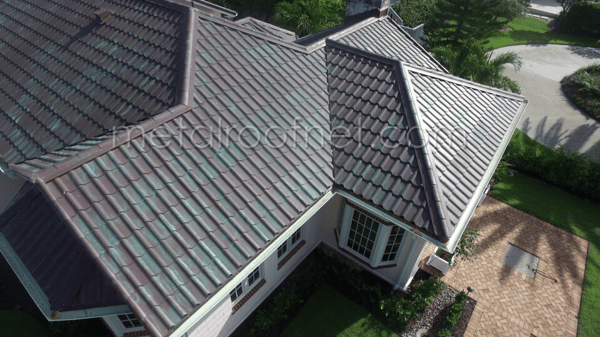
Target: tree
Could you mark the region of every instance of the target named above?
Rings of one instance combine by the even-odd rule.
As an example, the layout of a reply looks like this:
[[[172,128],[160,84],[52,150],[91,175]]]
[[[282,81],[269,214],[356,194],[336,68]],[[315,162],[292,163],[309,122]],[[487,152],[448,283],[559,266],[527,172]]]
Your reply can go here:
[[[435,14],[426,28],[426,32],[431,42],[431,46],[452,44],[457,45],[470,38],[479,40],[487,37],[501,28],[505,26],[508,22],[521,15],[525,12],[525,7],[520,0],[437,0]]]
[[[561,6],[565,12],[569,10],[573,7],[574,4],[581,2],[581,0],[556,0]]]
[[[476,40],[471,38],[458,45],[441,45],[434,48],[431,51],[437,60],[452,74],[482,84],[506,90],[509,90],[515,93],[520,93],[520,87],[516,82],[503,75],[504,67],[507,64],[513,64],[516,70],[520,69],[521,65],[521,59],[514,53],[503,53],[492,59],[491,49],[484,48],[482,42]]]
[[[423,23],[429,22],[434,13],[436,0],[403,0],[405,1],[400,1],[393,6],[393,10],[401,17],[405,25],[409,27],[415,27]]]
[[[286,1],[278,3],[275,7],[275,14],[273,17],[274,22],[282,27],[293,31],[300,36],[312,34],[343,23],[345,11],[345,0],[293,0],[290,2]]]

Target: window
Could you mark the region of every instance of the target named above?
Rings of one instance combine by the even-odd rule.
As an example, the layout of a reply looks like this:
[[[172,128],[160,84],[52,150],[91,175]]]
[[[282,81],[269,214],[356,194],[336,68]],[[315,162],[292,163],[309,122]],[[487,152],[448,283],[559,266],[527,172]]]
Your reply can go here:
[[[277,254],[279,260],[282,260],[288,253],[294,249],[301,240],[302,238],[302,227],[301,227],[292,234],[288,240],[287,240],[278,247]]]
[[[382,258],[382,262],[394,261],[396,258],[404,232],[401,228],[397,226],[393,226],[386,245],[384,253]]]
[[[355,210],[353,215],[347,242],[347,247],[368,259],[371,257],[380,224],[370,217],[359,211]]]
[[[248,283],[249,287],[251,287],[261,278],[260,275],[260,270],[261,269],[257,268],[248,276]]]
[[[241,299],[245,293],[246,293],[256,286],[262,278],[262,274],[261,270],[262,266],[259,266],[254,270],[240,283],[230,292],[230,297],[232,302],[235,302]]]
[[[234,302],[243,294],[243,288],[242,284],[244,283],[239,283],[230,293],[231,301]]]
[[[292,247],[295,246],[296,243],[300,241],[301,237],[301,231],[302,227],[297,230],[296,231],[291,237],[291,245]]]
[[[404,234],[404,230],[398,226],[385,224],[373,216],[362,210],[357,209],[349,205],[346,205],[338,235],[339,243],[340,247],[355,255],[362,260],[374,267],[378,267],[388,265],[392,265],[396,262]]]
[[[141,323],[134,314],[123,314],[117,316],[125,328],[130,328],[141,327],[142,325]]]
[[[278,258],[280,259],[284,256],[287,251],[287,241],[286,241],[278,247],[277,254]]]

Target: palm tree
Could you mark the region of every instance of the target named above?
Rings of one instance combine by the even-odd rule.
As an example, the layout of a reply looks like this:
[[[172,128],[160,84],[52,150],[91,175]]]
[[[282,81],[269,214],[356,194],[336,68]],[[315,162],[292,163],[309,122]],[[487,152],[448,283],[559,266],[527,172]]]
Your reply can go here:
[[[293,0],[289,2],[285,1],[278,3],[275,7],[275,14],[273,18],[274,22],[282,27],[289,29],[293,31],[300,36],[312,34],[343,23],[345,8],[345,0]]]
[[[511,91],[517,94],[521,92],[519,84],[503,75],[503,72],[506,64],[513,64],[515,70],[519,70],[522,64],[519,56],[514,53],[503,53],[492,59],[492,54],[491,49],[486,49],[481,42],[474,39],[470,39],[459,45],[444,45],[435,47],[431,51],[438,61],[453,75],[474,81],[478,83]]]

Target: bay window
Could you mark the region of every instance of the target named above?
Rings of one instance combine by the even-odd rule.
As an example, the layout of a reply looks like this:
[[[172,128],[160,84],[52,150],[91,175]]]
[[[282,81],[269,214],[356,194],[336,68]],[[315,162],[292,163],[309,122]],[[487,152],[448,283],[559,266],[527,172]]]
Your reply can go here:
[[[396,264],[404,235],[404,230],[398,226],[384,222],[363,210],[346,203],[341,223],[338,229],[338,243],[340,247],[373,267],[392,266]]]

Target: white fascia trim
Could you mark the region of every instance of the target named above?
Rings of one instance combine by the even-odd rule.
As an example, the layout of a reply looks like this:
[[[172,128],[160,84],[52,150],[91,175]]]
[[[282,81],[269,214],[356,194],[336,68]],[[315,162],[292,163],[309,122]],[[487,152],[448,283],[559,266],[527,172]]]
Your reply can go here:
[[[56,318],[51,317],[53,312],[50,307],[49,299],[44,292],[33,276],[21,260],[8,241],[2,233],[0,233],[0,251],[17,276],[19,280],[33,300],[38,308],[48,321],[64,321],[85,319],[103,317],[109,315],[114,315],[126,313],[132,313],[131,309],[127,304],[86,309],[66,311],[60,311],[60,317]]]
[[[479,201],[487,188],[490,181],[518,125],[529,102],[529,101],[525,99],[517,112],[516,117],[510,125],[509,130],[512,129],[512,132],[506,134],[500,145],[500,150],[496,152],[482,179],[460,218],[456,227],[450,239],[442,248],[447,251],[453,253],[456,247],[476,209]]]
[[[260,253],[251,261],[235,276],[230,280],[204,304],[170,334],[167,336],[182,336],[207,314],[225,298],[228,297],[231,290],[246,278],[248,274],[261,265],[270,255],[274,253],[281,244],[288,239],[288,236],[281,235],[272,242]],[[335,195],[330,189],[312,206],[284,231],[291,234],[301,227]]]
[[[409,232],[438,247],[442,248],[445,246],[442,242],[431,237],[419,230],[405,223],[369,204],[365,202],[353,195],[349,193],[339,190],[335,193],[345,198],[365,209],[375,215],[400,227]]]

